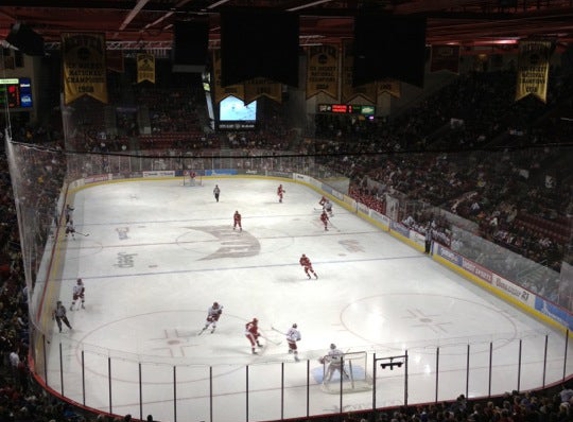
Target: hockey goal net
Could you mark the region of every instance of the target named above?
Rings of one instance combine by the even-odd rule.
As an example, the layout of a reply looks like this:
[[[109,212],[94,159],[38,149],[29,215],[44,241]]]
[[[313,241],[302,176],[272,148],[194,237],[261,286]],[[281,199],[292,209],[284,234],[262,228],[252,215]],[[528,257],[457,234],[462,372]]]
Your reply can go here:
[[[373,378],[369,375],[368,364],[368,354],[363,350],[358,352],[348,352],[343,355],[343,360],[342,383],[341,382],[341,373],[337,368],[332,372],[332,376],[329,375],[329,362],[323,363],[323,377],[322,390],[328,393],[337,394],[341,392],[341,385],[343,392],[348,393],[366,391],[373,388]]]
[[[183,172],[183,186],[187,186],[191,187],[196,186],[202,186],[202,176],[195,172],[191,170],[187,170]]]

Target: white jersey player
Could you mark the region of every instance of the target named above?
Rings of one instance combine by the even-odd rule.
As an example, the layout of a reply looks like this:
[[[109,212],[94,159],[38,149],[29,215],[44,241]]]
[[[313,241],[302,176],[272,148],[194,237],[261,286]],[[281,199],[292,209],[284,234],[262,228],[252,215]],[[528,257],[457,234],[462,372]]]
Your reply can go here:
[[[73,287],[72,294],[72,302],[70,307],[70,311],[73,311],[77,300],[81,302],[81,309],[85,309],[85,287],[83,282],[81,278],[78,278],[76,283]]]
[[[323,210],[327,212],[331,217],[333,216],[332,205],[332,204],[327,198],[323,206]]]
[[[211,333],[215,333],[217,323],[222,313],[223,306],[221,306],[218,302],[214,302],[212,306],[209,307],[207,316],[204,328],[203,328],[199,334],[203,333],[206,330],[211,326]]]
[[[329,352],[321,359],[323,363],[327,363],[329,364],[325,375],[323,383],[327,384],[331,380],[334,373],[336,371],[340,372],[341,376],[349,378],[349,376],[344,366],[344,354],[341,350],[337,349],[335,344],[331,344]]]
[[[301,340],[301,336],[300,332],[297,328],[297,324],[295,322],[286,334],[286,339],[288,346],[288,354],[294,354],[294,359],[297,363],[299,361],[298,354],[297,342]]]

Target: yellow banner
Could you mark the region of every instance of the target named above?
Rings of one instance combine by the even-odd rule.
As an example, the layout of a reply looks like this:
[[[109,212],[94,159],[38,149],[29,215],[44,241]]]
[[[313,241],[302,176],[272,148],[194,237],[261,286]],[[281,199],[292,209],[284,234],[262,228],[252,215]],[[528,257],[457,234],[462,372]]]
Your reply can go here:
[[[337,100],[339,96],[339,54],[338,47],[334,45],[324,45],[320,46],[314,46],[308,47],[307,54],[307,70],[306,93],[306,99],[310,98],[322,92]]]
[[[155,84],[155,58],[153,54],[138,53],[137,56],[137,83],[140,83],[144,81],[148,81]]]
[[[342,102],[347,103],[357,97],[361,96],[372,104],[376,104],[377,98],[377,90],[376,83],[365,84],[357,87],[353,87],[353,63],[354,61],[352,40],[345,40],[343,43],[342,77]]]
[[[230,96],[233,96],[242,100],[245,101],[245,90],[243,84],[239,84],[231,85],[223,87],[221,83],[222,70],[221,63],[221,57],[220,50],[214,50],[212,63],[214,78],[213,84],[214,92],[214,103],[217,104],[224,99]]]
[[[388,78],[377,82],[378,90],[378,94],[388,93],[392,96],[397,98],[401,98],[401,85],[400,81],[393,79]]]
[[[515,101],[517,101],[529,95],[533,95],[543,102],[547,102],[547,90],[551,49],[551,41],[523,41],[519,43],[519,50],[517,76],[516,93]]]
[[[248,80],[244,82],[244,95],[245,97],[244,102],[248,104],[261,97],[265,96],[279,103],[282,103],[282,84],[267,78],[259,77]]]
[[[61,46],[63,65],[64,101],[66,105],[85,95],[90,96],[97,100],[107,104],[108,100],[106,72],[106,47],[105,36],[102,34],[62,34],[61,39]]]

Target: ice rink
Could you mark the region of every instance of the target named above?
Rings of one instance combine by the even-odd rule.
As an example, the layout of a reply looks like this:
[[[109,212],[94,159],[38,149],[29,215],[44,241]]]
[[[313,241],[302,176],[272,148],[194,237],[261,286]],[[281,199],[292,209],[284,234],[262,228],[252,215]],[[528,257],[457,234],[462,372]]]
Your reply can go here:
[[[80,276],[86,285],[86,309],[67,312],[74,330],[54,331],[49,354],[48,386],[72,399],[98,410],[137,417],[151,414],[160,421],[204,421],[225,422],[286,418],[372,408],[373,390],[344,395],[328,394],[321,387],[322,367],[317,360],[333,342],[345,352],[367,351],[370,357],[401,356],[408,349],[409,403],[451,399],[468,391],[470,396],[486,396],[490,393],[537,387],[562,377],[565,337],[456,275],[431,259],[335,203],[330,231],[323,231],[317,211],[321,194],[304,185],[269,179],[237,178],[203,178],[203,186],[183,187],[180,179],[122,181],[87,187],[70,195],[76,229],[85,234],[66,239],[60,235],[54,260],[61,271],[61,285],[48,290],[44,301],[51,306],[60,298],[69,309],[72,287]],[[404,404],[405,368],[379,369],[375,381],[377,406]],[[261,323],[264,347],[254,356],[244,335],[244,324],[255,316]],[[301,332],[299,364],[288,354],[284,336],[270,327],[285,331],[296,321]],[[215,300],[224,307],[216,332],[199,335],[208,309]],[[304,252],[312,261],[320,279],[308,280],[297,260]],[[232,216],[237,209],[242,215],[243,232],[232,229]],[[280,182],[286,187],[284,202],[280,204],[275,191]],[[212,191],[216,183],[221,189],[220,202],[215,202]],[[550,364],[544,374],[543,361],[546,350]],[[474,367],[468,381],[466,363]],[[521,352],[521,367],[516,366]]]

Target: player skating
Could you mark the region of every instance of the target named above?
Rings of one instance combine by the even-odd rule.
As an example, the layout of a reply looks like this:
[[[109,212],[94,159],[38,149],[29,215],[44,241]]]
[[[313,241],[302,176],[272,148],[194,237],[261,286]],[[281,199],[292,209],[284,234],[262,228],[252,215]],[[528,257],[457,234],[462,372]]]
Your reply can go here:
[[[219,202],[220,193],[220,189],[217,184],[216,186],[215,184],[214,190],[213,188],[213,193],[214,197],[216,200],[216,202]]]
[[[279,198],[279,203],[282,203],[284,195],[286,192],[283,187],[281,183],[277,189],[277,194]]]
[[[76,231],[72,221],[71,220],[66,223],[65,234],[66,240],[68,237],[69,234],[74,241],[75,239],[75,233]]]
[[[337,371],[340,373],[341,377],[350,378],[344,366],[344,354],[341,350],[337,349],[335,344],[331,344],[329,352],[326,355],[319,359],[319,362],[323,364],[328,363],[328,367],[325,374],[323,382],[325,384],[330,382],[335,371]]]
[[[294,359],[297,363],[299,361],[298,354],[297,342],[301,340],[301,336],[300,332],[296,323],[294,323],[291,328],[287,331],[286,335],[286,339],[288,346],[288,354],[294,354]]]
[[[72,207],[68,204],[66,204],[66,206],[64,210],[66,226],[69,222],[73,223],[73,214],[74,208]]]
[[[326,211],[329,216],[331,217],[333,216],[332,205],[332,204],[327,198],[323,206],[323,211]]]
[[[255,351],[255,346],[259,347],[259,348],[263,347],[259,340],[260,334],[258,330],[258,319],[253,317],[253,320],[249,322],[245,325],[245,335],[251,344],[252,354],[258,354],[256,350]]]
[[[211,333],[215,333],[217,323],[222,313],[223,307],[218,302],[214,302],[212,306],[209,307],[207,316],[204,328],[203,328],[199,334],[200,335],[210,327],[211,327]]]
[[[242,219],[241,214],[237,211],[236,210],[233,216],[233,230],[235,230],[238,226],[240,232],[241,230],[242,232],[242,222],[241,224]]]
[[[56,321],[60,334],[62,331],[62,322],[72,331],[72,327],[66,315],[66,309],[64,305],[63,305],[61,301],[58,301],[56,307],[53,312],[52,315],[52,319]]]
[[[324,231],[328,231],[328,228],[329,218],[326,211],[323,211],[320,216],[320,219],[324,227]]]
[[[311,273],[314,275],[315,279],[319,279],[317,274],[314,270],[311,262],[309,258],[304,254],[303,253],[301,257],[299,260],[300,265],[304,268],[304,271],[308,278],[309,279],[311,279]]]
[[[81,309],[85,309],[85,287],[83,282],[81,278],[78,278],[76,283],[73,287],[72,296],[72,302],[70,307],[70,311],[73,311],[77,300],[79,300],[81,304]]]

